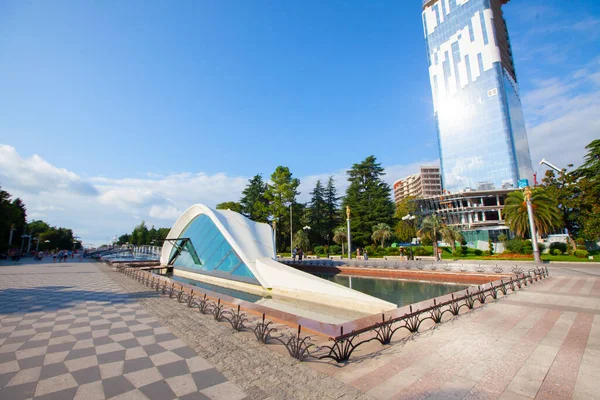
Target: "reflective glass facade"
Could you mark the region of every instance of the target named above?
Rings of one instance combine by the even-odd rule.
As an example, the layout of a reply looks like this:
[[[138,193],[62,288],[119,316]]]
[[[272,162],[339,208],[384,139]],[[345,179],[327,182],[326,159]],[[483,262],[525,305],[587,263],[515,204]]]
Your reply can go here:
[[[178,269],[188,270],[194,272],[249,283],[260,284],[245,263],[241,259],[210,218],[205,214],[201,214],[193,219],[182,231],[180,238],[190,238],[189,242],[182,241],[172,249],[170,258],[176,257],[172,264]],[[176,248],[183,244],[182,251]]]
[[[516,187],[519,179],[528,178],[531,182],[533,175],[528,142],[507,29],[500,6],[509,0],[431,0],[424,2],[423,19],[435,116],[437,126],[443,188],[452,193],[468,190],[486,190]]]

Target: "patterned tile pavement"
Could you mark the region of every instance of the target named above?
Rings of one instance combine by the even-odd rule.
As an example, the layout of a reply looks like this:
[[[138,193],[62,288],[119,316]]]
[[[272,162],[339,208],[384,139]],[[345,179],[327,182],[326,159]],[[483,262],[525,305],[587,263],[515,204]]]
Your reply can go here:
[[[135,300],[141,296],[157,296],[152,292],[131,294],[125,292],[91,262],[59,264],[48,263],[13,265],[0,265],[0,399],[12,400],[31,399],[83,399],[90,400],[110,398],[119,399],[241,399],[246,396],[239,387],[229,381],[207,361],[199,356],[168,329],[164,327]]]

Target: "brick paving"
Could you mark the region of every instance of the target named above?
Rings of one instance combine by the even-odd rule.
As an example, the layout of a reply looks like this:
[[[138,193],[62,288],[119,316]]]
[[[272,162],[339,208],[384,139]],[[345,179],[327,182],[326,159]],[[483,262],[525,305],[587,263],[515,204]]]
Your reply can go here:
[[[246,395],[239,387],[229,381],[208,362],[198,355],[138,303],[139,299],[152,294],[132,295],[127,293],[93,264],[84,262],[60,264],[47,263],[0,267],[0,399],[14,400],[27,399],[145,399],[242,399]]]
[[[541,281],[523,290],[491,303],[470,314],[463,315],[452,322],[440,325],[437,330],[415,336],[413,340],[392,344],[375,355],[339,368],[321,365],[315,367],[353,386],[376,399],[600,399],[600,275],[600,266],[586,265],[550,266],[551,279]]]
[[[282,347],[257,343],[251,333],[239,333],[182,304],[159,295],[137,282],[102,265],[51,265],[0,267],[0,389],[0,399],[39,398],[165,398],[194,398],[304,399],[600,399],[600,266],[550,266],[551,277],[431,330],[387,346],[373,345],[346,364],[318,361],[300,363],[284,354]]]

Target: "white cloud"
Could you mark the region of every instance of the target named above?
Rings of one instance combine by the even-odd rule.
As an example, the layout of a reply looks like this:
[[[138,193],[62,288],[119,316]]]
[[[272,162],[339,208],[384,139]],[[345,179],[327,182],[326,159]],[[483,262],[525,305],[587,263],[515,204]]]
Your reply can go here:
[[[50,164],[37,155],[27,158],[23,158],[19,155],[14,147],[6,145],[0,145],[0,179],[4,185],[12,187],[28,193],[53,192],[65,191],[82,195],[96,195],[97,191],[94,186],[74,173],[63,168],[58,168]]]
[[[15,197],[22,197],[28,209],[28,219],[43,219],[50,224],[72,228],[76,234],[83,238],[84,243],[101,244],[117,235],[131,231],[135,225],[145,219],[148,226],[170,227],[182,212],[192,204],[202,203],[212,207],[223,201],[238,201],[249,177],[232,177],[222,173],[211,175],[203,173],[183,173],[167,175],[145,174],[144,178],[111,179],[104,177],[94,177],[84,180],[74,172],[55,167],[36,155],[29,158],[22,158],[14,147],[0,146],[1,157],[0,168],[0,184]],[[310,200],[310,193],[319,178],[325,185],[330,176],[334,177],[339,196],[343,196],[348,185],[345,168],[329,173],[301,177],[300,195],[297,201],[306,202]],[[420,165],[438,164],[437,160],[385,167],[385,181],[391,185],[397,180],[418,171]]]
[[[585,146],[600,136],[600,69],[600,62],[596,59],[586,67],[576,71],[566,77],[534,82],[536,89],[523,94],[523,102],[525,115],[528,122],[528,133],[529,143],[534,169],[538,170],[538,175],[542,177],[546,167],[537,165],[543,157],[559,167],[565,167],[569,164],[580,165],[586,152]]]
[[[165,206],[167,207],[157,205],[153,205],[149,211],[149,216],[163,220],[175,220],[184,212],[172,206]]]

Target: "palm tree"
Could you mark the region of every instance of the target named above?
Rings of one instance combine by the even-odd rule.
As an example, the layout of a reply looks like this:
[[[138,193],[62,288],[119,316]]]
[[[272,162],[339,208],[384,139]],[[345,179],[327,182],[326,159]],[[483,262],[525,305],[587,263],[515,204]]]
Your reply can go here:
[[[372,239],[376,242],[380,240],[381,240],[381,246],[383,250],[384,246],[385,240],[391,237],[391,230],[390,226],[384,223],[380,223],[373,227]]]
[[[441,220],[439,216],[433,213],[433,215],[426,217],[421,224],[421,228],[418,233],[421,237],[425,237],[431,239],[433,246],[433,253],[437,260],[437,245],[443,225]]]
[[[555,200],[547,196],[543,188],[533,188],[531,191],[531,200],[533,212],[533,217],[537,230],[540,235],[544,235],[549,233],[562,226],[561,214],[559,209]],[[510,193],[507,197],[503,211],[505,221],[513,232],[523,239],[530,232],[526,198],[523,191],[518,190]]]
[[[344,244],[347,240],[347,235],[346,228],[342,226],[340,226],[334,230],[334,234],[333,239],[337,244],[341,244],[342,248],[342,254],[344,254]]]
[[[441,229],[441,235],[444,241],[445,242],[450,244],[453,252],[455,251],[456,247],[456,241],[462,241],[463,237],[460,231],[457,227],[453,226],[443,225]]]
[[[293,239],[293,243],[294,247],[297,247],[307,252],[310,247],[310,241],[308,235],[305,230],[302,229],[295,233]]]

